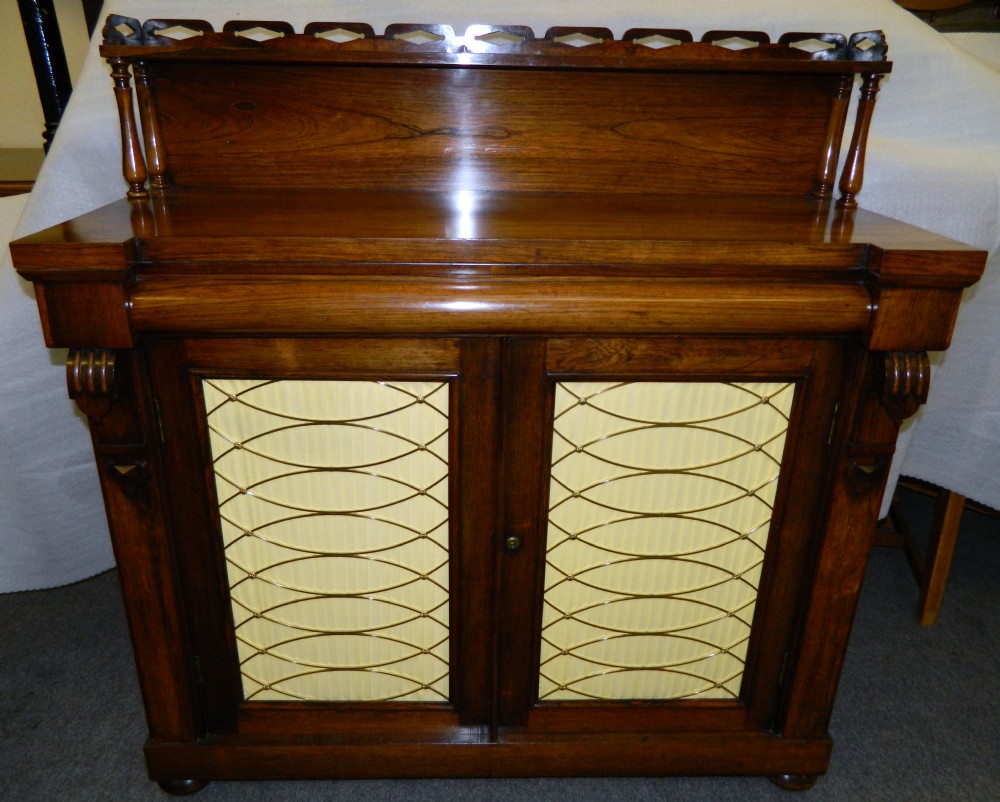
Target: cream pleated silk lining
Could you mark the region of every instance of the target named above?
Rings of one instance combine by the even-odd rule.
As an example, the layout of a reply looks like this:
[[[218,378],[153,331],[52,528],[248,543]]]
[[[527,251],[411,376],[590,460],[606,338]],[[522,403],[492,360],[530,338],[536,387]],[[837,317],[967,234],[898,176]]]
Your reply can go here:
[[[256,700],[447,701],[449,692],[448,491],[449,383],[416,381],[242,380],[212,378],[203,384],[245,698]],[[539,690],[541,700],[731,698],[738,696],[794,387],[781,383],[663,382],[571,382],[556,387]]]
[[[738,696],[794,387],[776,383],[658,382],[608,383],[559,383],[556,394],[542,636],[540,694],[541,700],[731,698]]]
[[[448,697],[448,396],[448,383],[287,380],[269,382],[213,379],[203,382],[245,698],[256,700],[446,701]]]

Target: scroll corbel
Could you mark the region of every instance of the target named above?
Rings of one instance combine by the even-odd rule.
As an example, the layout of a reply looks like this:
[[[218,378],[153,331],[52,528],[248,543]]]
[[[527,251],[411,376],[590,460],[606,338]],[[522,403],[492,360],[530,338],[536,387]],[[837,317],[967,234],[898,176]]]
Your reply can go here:
[[[896,433],[902,421],[912,416],[927,399],[930,373],[929,359],[926,352],[913,352],[896,351],[883,353],[883,367],[880,377],[876,369],[874,392],[870,403],[885,414],[863,416],[869,423],[858,432],[848,445],[847,469],[851,488],[856,494],[865,495],[881,489],[888,476],[895,450]],[[876,425],[880,417],[884,422]]]
[[[118,485],[127,498],[137,498],[143,493],[149,474],[146,450],[141,441],[103,441],[96,433],[125,393],[128,382],[126,371],[128,360],[125,355],[109,349],[72,349],[67,358],[67,380],[69,396],[87,416],[95,433],[95,448],[104,473]]]
[[[884,353],[884,378],[879,401],[893,420],[898,424],[912,416],[927,399],[930,379],[930,365],[927,352],[912,352],[894,351]]]
[[[123,383],[122,372],[122,363],[115,351],[104,349],[71,349],[67,359],[67,383],[69,396],[94,424],[98,424],[106,417],[119,394],[119,389]]]

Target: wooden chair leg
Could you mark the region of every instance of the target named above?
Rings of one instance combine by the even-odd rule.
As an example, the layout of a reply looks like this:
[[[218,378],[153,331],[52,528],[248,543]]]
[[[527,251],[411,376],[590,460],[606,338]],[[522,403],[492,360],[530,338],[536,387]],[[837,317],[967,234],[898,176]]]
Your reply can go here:
[[[888,518],[880,522],[875,534],[874,545],[902,548],[916,580],[920,594],[918,609],[918,618],[921,624],[929,626],[935,623],[940,609],[957,539],[961,517],[966,503],[966,498],[960,494],[919,482],[919,486],[934,493],[936,501],[928,541],[925,548],[914,534],[899,504],[893,501]]]
[[[927,626],[934,624],[938,616],[953,555],[965,502],[965,497],[952,491],[940,490],[937,496],[924,573],[921,584],[921,599],[919,613],[920,623]]]

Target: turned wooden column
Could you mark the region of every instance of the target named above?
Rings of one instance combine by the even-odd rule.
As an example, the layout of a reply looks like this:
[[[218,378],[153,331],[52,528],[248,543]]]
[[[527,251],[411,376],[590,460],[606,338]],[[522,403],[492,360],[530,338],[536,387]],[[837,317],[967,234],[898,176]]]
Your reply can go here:
[[[880,82],[881,74],[864,74],[855,125],[847,158],[839,185],[841,196],[838,202],[838,206],[852,208],[857,206],[857,196],[862,187],[864,175],[864,164],[868,135]]]
[[[162,149],[158,118],[151,90],[151,77],[144,63],[138,61],[133,67],[135,78],[137,100],[145,150],[146,162],[148,168],[150,189],[161,190],[167,187],[166,173],[167,167]]]
[[[114,82],[114,89],[119,115],[122,145],[122,163],[123,175],[129,187],[127,194],[129,198],[146,198],[149,193],[145,186],[148,174],[140,142],[140,135],[136,120],[131,85],[131,76],[128,60],[113,58],[108,60],[112,68],[112,75]]]
[[[833,190],[847,115],[851,88],[854,80],[854,76],[846,75],[840,78],[833,92],[829,122],[821,160],[817,174],[817,187],[814,193],[817,197],[825,199],[833,197]]]

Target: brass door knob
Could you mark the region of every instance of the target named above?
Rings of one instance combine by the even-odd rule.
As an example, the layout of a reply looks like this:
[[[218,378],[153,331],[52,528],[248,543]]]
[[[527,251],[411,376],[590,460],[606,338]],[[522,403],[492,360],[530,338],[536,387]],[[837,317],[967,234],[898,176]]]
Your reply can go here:
[[[510,552],[515,552],[521,547],[521,538],[512,535],[507,537],[504,542],[506,550]]]

